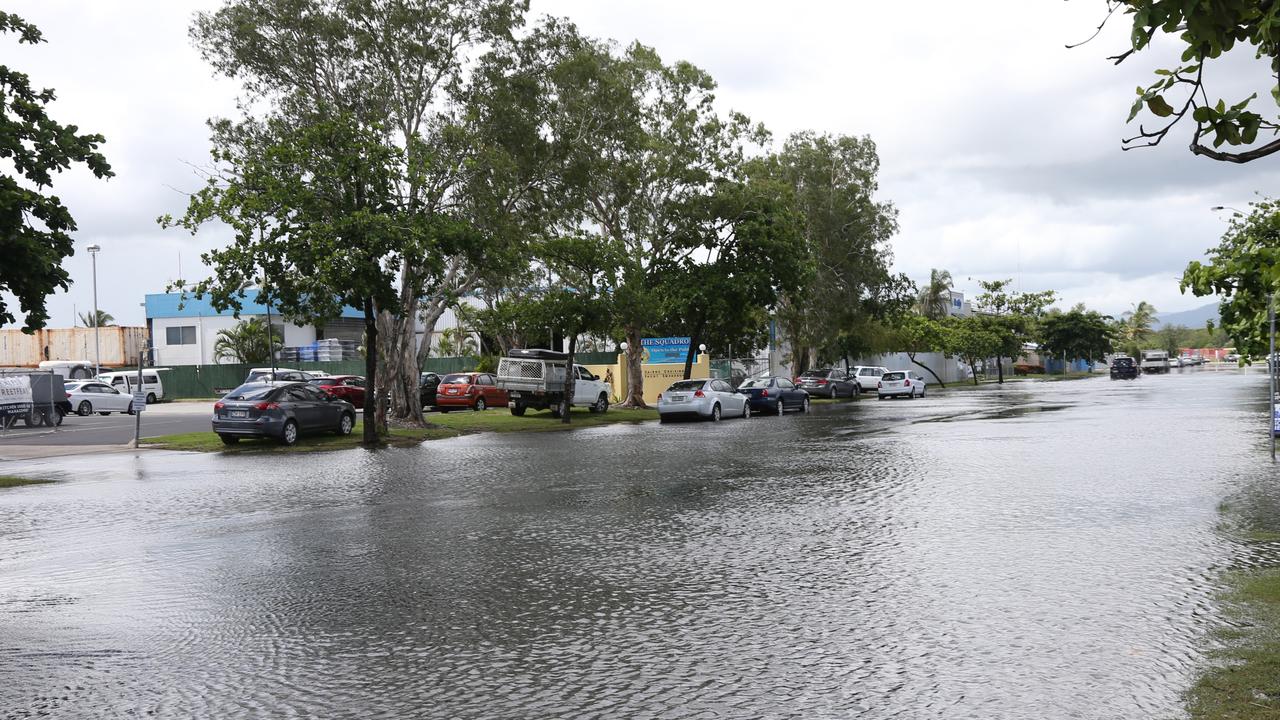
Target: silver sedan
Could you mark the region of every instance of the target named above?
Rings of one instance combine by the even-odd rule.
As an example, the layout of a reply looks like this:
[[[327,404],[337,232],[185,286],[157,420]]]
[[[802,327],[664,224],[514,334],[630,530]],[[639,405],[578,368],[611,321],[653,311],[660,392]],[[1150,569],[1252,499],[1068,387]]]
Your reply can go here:
[[[726,381],[717,379],[690,379],[676,382],[659,395],[658,402],[659,419],[663,422],[680,417],[718,421],[723,417],[739,417],[746,418],[750,416],[750,407],[747,396],[734,390]]]

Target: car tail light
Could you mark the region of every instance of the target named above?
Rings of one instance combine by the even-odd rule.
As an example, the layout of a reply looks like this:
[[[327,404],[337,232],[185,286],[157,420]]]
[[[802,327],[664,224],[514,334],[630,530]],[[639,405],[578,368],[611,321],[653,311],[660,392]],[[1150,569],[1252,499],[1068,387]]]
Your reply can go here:
[[[903,381],[903,386],[906,387],[910,387],[912,382],[908,379]]]
[[[879,389],[883,388],[883,383],[881,382],[877,382],[877,388]]]
[[[693,394],[695,398],[696,397],[700,398],[705,397],[704,391],[700,390],[696,390]]]
[[[222,410],[224,407],[224,403],[220,401],[215,403],[214,408],[216,410]]]
[[[657,401],[660,402],[661,402],[662,398],[662,394],[660,392],[657,397]]]
[[[820,379],[815,382],[819,385],[824,385],[828,383],[828,380],[824,379]]]
[[[254,409],[261,411],[279,409],[280,407],[278,403],[272,402],[260,402],[255,405]]]
[[[770,397],[767,389],[766,389],[762,391],[761,396],[761,397],[766,398]]]

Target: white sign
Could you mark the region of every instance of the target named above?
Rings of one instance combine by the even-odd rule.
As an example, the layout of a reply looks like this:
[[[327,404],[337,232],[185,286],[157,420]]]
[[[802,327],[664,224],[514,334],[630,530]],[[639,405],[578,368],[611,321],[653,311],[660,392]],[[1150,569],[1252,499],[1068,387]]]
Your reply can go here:
[[[31,410],[33,398],[30,379],[26,374],[10,376],[0,376],[0,416],[11,415],[22,415],[27,413]]]
[[[134,393],[132,397],[131,410],[138,412],[144,411],[147,405],[146,398],[147,395],[145,391],[139,391]]]

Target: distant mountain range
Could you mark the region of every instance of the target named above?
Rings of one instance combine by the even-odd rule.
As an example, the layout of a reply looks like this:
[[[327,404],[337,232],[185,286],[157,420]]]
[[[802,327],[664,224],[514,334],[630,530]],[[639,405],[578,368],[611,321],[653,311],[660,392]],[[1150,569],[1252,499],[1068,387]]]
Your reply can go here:
[[[1220,323],[1217,301],[1197,308],[1185,311],[1173,313],[1158,313],[1156,321],[1152,325],[1155,330],[1167,325],[1178,325],[1190,328],[1203,328],[1208,320],[1212,319],[1216,325]]]

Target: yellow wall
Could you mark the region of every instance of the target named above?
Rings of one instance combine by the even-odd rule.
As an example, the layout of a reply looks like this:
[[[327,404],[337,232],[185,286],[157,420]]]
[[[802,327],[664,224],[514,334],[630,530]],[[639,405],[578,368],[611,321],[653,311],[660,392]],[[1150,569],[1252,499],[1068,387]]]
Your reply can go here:
[[[653,405],[657,402],[657,396],[674,382],[683,379],[683,363],[673,364],[642,364],[645,403]],[[627,372],[625,355],[619,355],[615,364],[584,365],[593,373],[612,383],[615,404],[621,402],[627,383]],[[691,378],[710,378],[710,356],[705,353],[699,353],[691,369]]]

